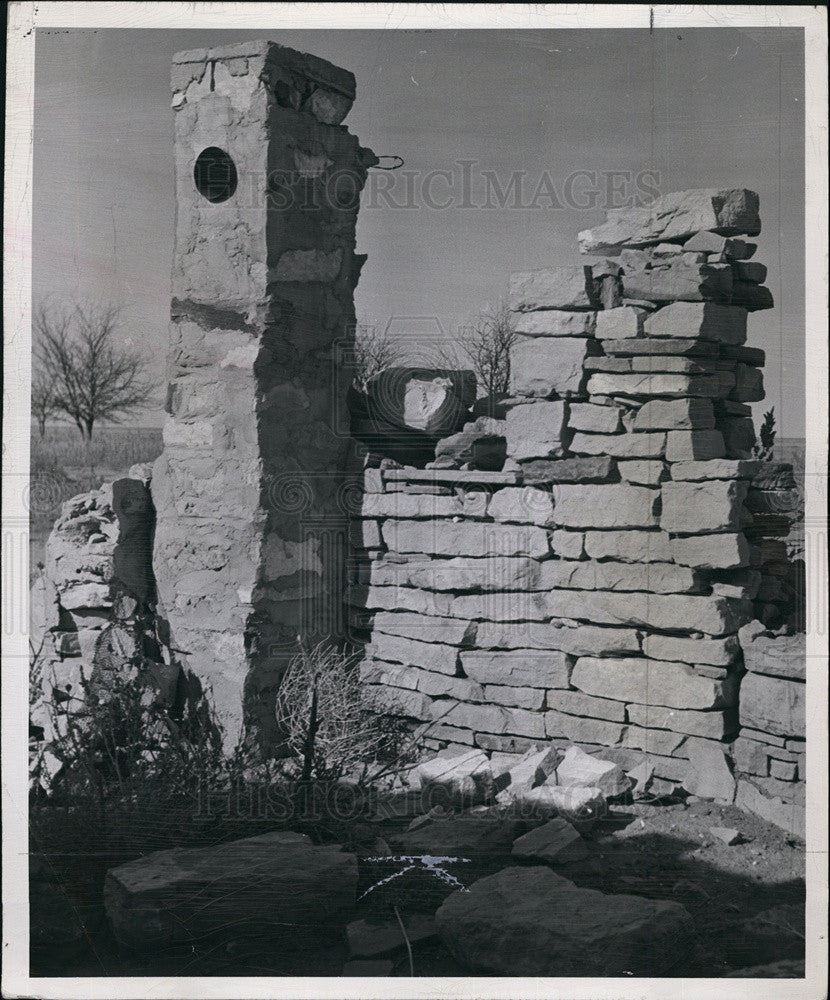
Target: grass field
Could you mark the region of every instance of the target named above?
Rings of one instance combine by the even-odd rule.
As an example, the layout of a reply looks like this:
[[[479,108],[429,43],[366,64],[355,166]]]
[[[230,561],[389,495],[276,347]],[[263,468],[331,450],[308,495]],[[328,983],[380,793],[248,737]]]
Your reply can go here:
[[[60,512],[61,504],[75,495],[100,487],[101,483],[124,475],[133,464],[155,461],[162,450],[162,433],[160,427],[101,427],[95,430],[92,441],[85,446],[76,428],[64,425],[48,426],[42,439],[35,427],[32,432],[31,443],[30,538],[30,580],[42,560],[45,541]]]

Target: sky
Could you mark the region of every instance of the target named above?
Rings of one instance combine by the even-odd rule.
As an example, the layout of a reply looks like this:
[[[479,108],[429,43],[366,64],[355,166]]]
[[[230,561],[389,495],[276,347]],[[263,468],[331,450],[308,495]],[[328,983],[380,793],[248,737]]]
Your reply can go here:
[[[405,165],[395,172],[371,171],[358,220],[358,252],[369,254],[355,295],[358,321],[385,328],[415,344],[445,337],[505,295],[510,272],[578,263],[577,232],[603,222],[606,206],[689,188],[747,187],[759,193],[762,229],[755,258],[767,265],[776,307],[750,316],[748,343],[767,350],[766,401],[755,406],[756,417],[773,405],[781,436],[804,435],[804,78],[802,29],[715,29],[481,30],[257,30],[38,29],[36,33],[32,289],[35,301],[109,301],[123,306],[123,337],[145,348],[161,381],[167,343],[173,234],[173,125],[168,71],[174,51],[264,37],[323,57],[354,72],[358,96],[345,124],[375,153],[402,156]],[[140,422],[161,422],[158,411]]]

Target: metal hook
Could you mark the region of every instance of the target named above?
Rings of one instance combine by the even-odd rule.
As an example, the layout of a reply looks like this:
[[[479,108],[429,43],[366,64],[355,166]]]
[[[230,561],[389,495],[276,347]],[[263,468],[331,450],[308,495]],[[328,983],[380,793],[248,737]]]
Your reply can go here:
[[[398,162],[391,166],[384,166],[376,165],[371,169],[375,169],[389,171],[398,169],[403,166],[404,162],[403,158],[395,154],[378,154],[378,160],[387,159],[397,160]]]

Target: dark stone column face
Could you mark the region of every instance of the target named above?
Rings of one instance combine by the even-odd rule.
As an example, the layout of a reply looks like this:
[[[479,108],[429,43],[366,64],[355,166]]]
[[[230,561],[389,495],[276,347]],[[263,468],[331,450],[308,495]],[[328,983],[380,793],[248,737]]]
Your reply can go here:
[[[177,54],[173,67],[176,173],[176,243],[173,266],[168,408],[164,450],[153,471],[153,496],[158,518],[153,559],[160,601],[185,664],[211,698],[231,744],[246,726],[265,746],[274,738],[273,697],[299,635],[311,643],[338,630],[330,608],[340,604],[345,521],[342,499],[347,440],[337,428],[335,414],[344,411],[348,374],[336,369],[334,346],[354,334],[353,291],[362,261],[355,253],[355,229],[360,193],[374,156],[341,124],[354,98],[354,76],[324,61],[265,41]]]

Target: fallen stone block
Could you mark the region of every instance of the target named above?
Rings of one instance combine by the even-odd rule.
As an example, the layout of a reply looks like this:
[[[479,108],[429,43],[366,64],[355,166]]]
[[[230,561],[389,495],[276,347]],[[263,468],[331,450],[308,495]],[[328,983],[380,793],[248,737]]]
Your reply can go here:
[[[587,694],[646,705],[662,705],[684,709],[709,709],[729,707],[737,702],[737,685],[734,678],[719,680],[697,674],[684,664],[667,661],[655,661],[642,658],[606,658],[582,657],[577,660],[571,675],[571,684]]]
[[[226,933],[229,924],[242,934],[247,926],[250,933],[317,934],[323,927],[343,927],[355,900],[358,877],[357,859],[336,845],[314,846],[305,834],[274,832],[205,848],[179,848],[155,852],[107,872],[104,888],[104,905],[118,940],[134,948],[155,949],[178,943],[203,941],[213,935]]]
[[[577,746],[570,746],[556,768],[556,780],[559,785],[566,787],[591,787],[598,788],[606,798],[618,796],[630,790],[630,782],[620,766],[587,754]]]
[[[694,739],[686,741],[685,749],[688,754],[688,765],[683,783],[686,791],[701,798],[731,803],[735,795],[735,780],[729,767],[723,748],[709,741]]]
[[[742,189],[724,190],[709,189],[677,192],[662,196],[647,206],[610,209],[607,213],[607,221],[594,229],[578,233],[580,252],[588,254],[616,254],[623,246],[631,248],[646,247],[665,242],[682,242],[704,230],[714,231],[723,236],[757,235],[762,227],[758,213],[759,199],[755,192]]]
[[[563,818],[557,817],[518,838],[514,843],[511,852],[515,859],[553,865],[566,865],[572,862],[583,860],[589,853],[588,846],[577,830]]]
[[[709,827],[709,833],[727,846],[732,846],[741,842],[742,838],[740,833],[737,829],[721,827]]]
[[[515,396],[545,399],[552,397],[567,398],[581,393],[585,382],[584,361],[589,354],[598,350],[594,340],[571,337],[567,338],[520,338],[511,350],[510,393]]]
[[[513,762],[500,779],[496,778],[496,786],[499,792],[508,787],[512,794],[521,789],[530,789],[544,783],[555,770],[560,754],[555,748],[547,747],[540,750],[530,750]]]
[[[511,274],[509,279],[508,298],[509,308],[515,312],[553,309],[558,310],[593,310],[602,307],[589,266],[578,265]]]
[[[485,860],[491,863],[500,857],[509,858],[512,844],[522,828],[515,819],[504,819],[497,817],[462,814],[432,821],[412,831],[408,831],[391,837],[394,846],[410,856],[455,857],[478,861]]]
[[[545,337],[560,337],[564,336],[591,337],[595,335],[596,313],[591,311],[569,311],[554,309],[545,309],[531,312],[516,312],[512,314],[513,327],[516,333],[526,336]]]
[[[689,955],[695,931],[691,917],[680,904],[623,895],[606,895],[595,890],[580,888],[545,867],[509,868],[472,884],[467,892],[456,892],[446,899],[435,916],[439,935],[452,953],[472,971],[507,976],[664,975]]]
[[[804,801],[787,801],[777,796],[765,795],[753,780],[741,779],[738,783],[735,802],[737,806],[750,812],[784,829],[803,840],[806,839],[806,811]]]
[[[738,481],[720,481],[690,482],[676,481],[665,483],[662,488],[662,510],[659,523],[662,529],[672,534],[709,534],[715,532],[735,532],[748,524],[748,516],[743,506],[747,491],[746,483]]]
[[[447,808],[464,807],[487,801],[493,793],[493,778],[487,755],[476,748],[465,752],[445,751],[419,765],[415,772],[420,782],[422,797],[429,807],[440,804]]]
[[[601,792],[596,787],[567,787],[556,784],[555,779],[550,779],[544,783],[531,788],[507,788],[498,797],[499,803],[510,805],[510,814],[527,819],[547,819],[560,816],[572,824],[580,831],[588,831],[607,811],[605,800]]]

